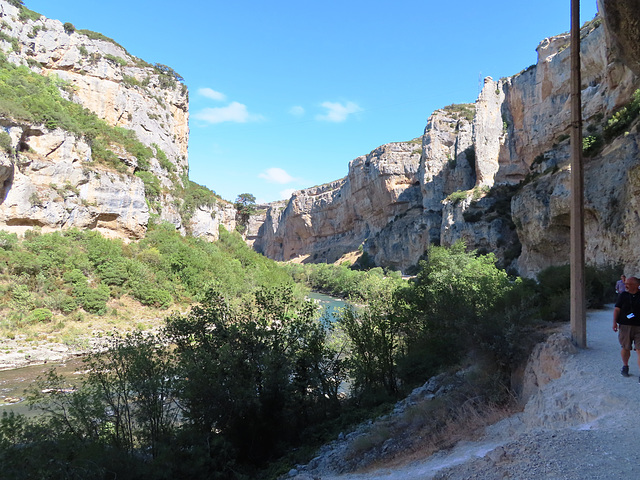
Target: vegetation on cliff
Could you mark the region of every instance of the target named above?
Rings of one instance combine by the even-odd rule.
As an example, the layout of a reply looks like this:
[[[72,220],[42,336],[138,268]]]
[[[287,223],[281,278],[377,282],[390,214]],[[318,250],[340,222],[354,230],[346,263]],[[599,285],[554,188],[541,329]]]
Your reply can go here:
[[[111,126],[86,108],[65,98],[73,93],[73,87],[62,81],[55,75],[48,77],[34,73],[25,66],[15,66],[0,52],[0,118],[11,123],[22,125],[44,125],[48,130],[61,129],[85,140],[90,147],[92,163],[86,163],[85,168],[93,168],[97,165],[115,170],[122,174],[133,174],[143,181],[147,200],[154,211],[159,213],[161,209],[160,198],[166,194],[172,194],[178,204],[178,209],[184,224],[188,225],[195,209],[200,206],[212,207],[221,199],[214,192],[189,180],[186,174],[176,176],[177,168],[158,144],[144,145],[132,130]],[[19,155],[30,148],[24,142],[13,146],[10,134],[0,129],[0,149],[11,155]],[[173,185],[172,191],[168,191],[150,167],[153,158],[166,172]],[[163,65],[152,67],[160,78],[170,77],[174,83],[182,78],[171,69]],[[130,161],[124,162],[123,157],[133,159],[133,169]]]
[[[0,116],[19,122],[44,125],[49,129],[59,128],[85,138],[91,146],[93,160],[110,166],[122,172],[126,171],[126,166],[114,152],[114,148],[121,147],[138,160],[138,170],[149,170],[149,160],[154,156],[154,152],[139,141],[133,131],[117,127],[112,127],[82,106],[63,98],[59,90],[71,88],[56,77],[46,77],[33,73],[26,67],[18,67],[7,61],[4,55],[0,54]]]

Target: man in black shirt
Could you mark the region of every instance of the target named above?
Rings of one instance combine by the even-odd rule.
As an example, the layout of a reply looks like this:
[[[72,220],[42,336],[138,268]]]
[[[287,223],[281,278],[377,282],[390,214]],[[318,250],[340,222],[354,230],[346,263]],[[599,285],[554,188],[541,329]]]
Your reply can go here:
[[[621,372],[623,376],[629,377],[629,368],[628,364],[633,346],[638,354],[638,364],[640,368],[640,292],[639,294],[640,280],[635,277],[630,277],[625,281],[626,291],[620,294],[614,308],[613,325],[614,332],[618,332],[618,338],[622,349],[621,354],[623,365]]]

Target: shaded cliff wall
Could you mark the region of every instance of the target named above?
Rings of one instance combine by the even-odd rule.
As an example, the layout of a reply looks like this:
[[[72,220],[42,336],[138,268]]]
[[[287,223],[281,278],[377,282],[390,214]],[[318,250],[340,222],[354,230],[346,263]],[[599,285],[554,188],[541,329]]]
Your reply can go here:
[[[149,171],[159,182],[162,192],[149,204],[142,180],[133,174],[138,169],[137,158],[115,148],[114,152],[127,167],[123,172],[91,163],[91,143],[58,129],[52,130],[43,125],[32,125],[9,118],[0,118],[0,125],[11,137],[15,153],[0,152],[3,195],[0,204],[0,228],[17,232],[38,225],[44,230],[75,227],[97,229],[110,236],[139,238],[144,235],[151,213],[174,224],[181,231],[216,239],[220,223],[235,228],[235,211],[232,205],[222,202],[215,206],[198,206],[184,225],[180,197],[188,171],[187,151],[189,131],[188,90],[171,70],[153,66],[131,55],[114,41],[94,32],[65,28],[62,22],[36,15],[21,15],[21,9],[0,0],[0,15],[3,36],[0,40],[0,49],[11,63],[26,66],[35,73],[47,76],[55,75],[67,83],[66,98],[82,105],[111,125],[133,130],[142,143],[152,148],[155,157],[151,159]],[[160,149],[167,157],[161,160]]]
[[[371,154],[352,161],[347,177],[330,185],[296,192],[285,208],[282,203],[268,210],[262,227],[255,226],[255,248],[280,261],[303,257],[309,261],[334,261],[360,245],[379,264],[404,270],[417,262],[430,243],[448,245],[463,238],[470,248],[496,253],[503,266],[516,268],[521,274],[532,275],[544,267],[568,262],[568,182],[570,109],[569,96],[569,34],[564,34],[543,40],[538,47],[538,62],[516,75],[495,81],[488,77],[476,104],[446,107],[431,114],[422,137],[422,154],[403,158],[403,167],[393,171],[394,184],[409,185],[400,210],[378,175],[383,178],[382,156]],[[607,140],[606,145],[585,161],[587,260],[593,264],[637,264],[632,258],[640,258],[626,238],[636,213],[620,211],[620,206],[635,207],[638,132],[635,126],[625,135]],[[585,135],[600,136],[607,118],[626,104],[639,86],[638,77],[625,62],[620,45],[597,19],[582,28],[582,88]],[[381,152],[401,144],[389,144],[376,150]],[[364,171],[360,166],[368,161],[371,170]]]

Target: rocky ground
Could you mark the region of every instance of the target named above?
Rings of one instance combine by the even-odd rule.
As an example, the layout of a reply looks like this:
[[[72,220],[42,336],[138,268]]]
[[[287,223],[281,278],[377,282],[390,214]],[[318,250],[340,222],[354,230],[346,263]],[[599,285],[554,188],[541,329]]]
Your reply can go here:
[[[612,330],[612,307],[604,310],[588,312],[587,349],[577,351],[566,360],[561,377],[550,382],[531,398],[522,412],[507,418],[487,428],[478,440],[460,442],[452,449],[402,465],[363,472],[340,474],[322,468],[322,459],[315,459],[314,464],[292,470],[289,477],[298,480],[380,480],[471,479],[482,480],[507,479],[592,479],[637,478],[640,467],[640,451],[636,444],[640,429],[637,412],[640,395],[639,370],[634,353],[630,363],[632,376],[626,379],[620,375],[621,363],[616,335]],[[324,451],[323,456],[331,455],[331,451]]]
[[[34,342],[26,342],[21,336],[11,339],[3,338],[0,342],[0,370],[4,370],[39,364],[62,362],[70,358],[88,353],[89,351],[101,348],[102,343],[99,338],[86,337],[83,341],[71,346],[63,343],[43,341],[38,343]]]

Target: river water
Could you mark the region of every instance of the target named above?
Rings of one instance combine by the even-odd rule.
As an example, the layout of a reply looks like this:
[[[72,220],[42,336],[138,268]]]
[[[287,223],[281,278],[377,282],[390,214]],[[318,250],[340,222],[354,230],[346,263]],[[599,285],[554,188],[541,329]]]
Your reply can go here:
[[[79,384],[82,379],[82,373],[85,369],[83,360],[79,356],[68,360],[63,363],[51,363],[29,366],[13,369],[0,371],[0,414],[4,411],[13,411],[16,413],[29,414],[29,408],[24,402],[26,395],[25,391],[30,387],[37,378],[54,368],[57,373],[65,377],[70,384]]]
[[[329,316],[331,320],[336,320],[341,308],[345,308],[347,304],[344,300],[334,297],[320,293],[315,292],[311,292],[308,296],[308,298],[312,299],[324,309],[323,314]]]
[[[34,365],[13,369],[0,371],[0,414],[4,411],[13,411],[17,413],[26,414],[30,413],[28,406],[24,402],[25,396],[25,390],[31,386],[38,376],[43,375],[52,368],[55,368],[57,373],[63,376],[72,384],[79,384],[82,380],[82,373],[85,369],[83,359],[77,356],[62,363],[51,363],[39,365]],[[319,293],[313,292],[309,294],[309,298],[313,300],[324,310],[323,314],[328,315],[330,320],[335,320],[340,309],[346,307],[346,302],[340,299]]]

